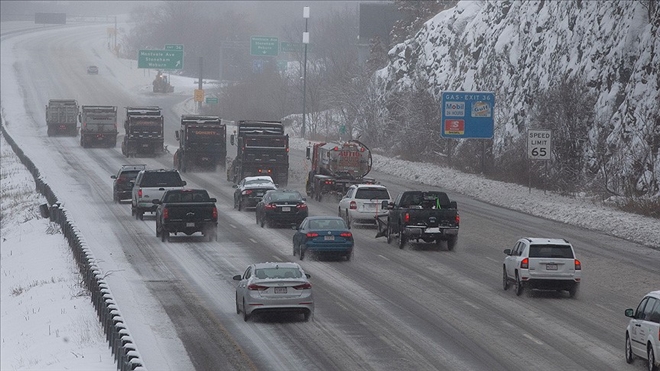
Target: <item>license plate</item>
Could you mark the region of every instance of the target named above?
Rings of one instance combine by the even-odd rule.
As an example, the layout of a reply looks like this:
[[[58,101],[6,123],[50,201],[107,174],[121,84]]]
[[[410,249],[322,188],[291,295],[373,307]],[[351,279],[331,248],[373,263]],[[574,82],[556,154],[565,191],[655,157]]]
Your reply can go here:
[[[334,236],[330,235],[331,236],[324,236],[324,240],[329,241],[334,241],[335,237],[334,239]]]
[[[186,227],[195,227],[195,223],[193,222],[187,222],[186,225]]]
[[[148,148],[149,146],[149,144],[142,144],[143,149],[144,148]]]
[[[264,192],[257,192],[256,195],[259,196],[263,196],[264,194]]]
[[[291,210],[291,208],[289,207],[282,207],[282,212],[290,212]]]
[[[364,209],[369,210],[374,210],[376,209],[376,205],[374,204],[365,204],[363,205]]]
[[[274,293],[277,294],[286,294],[287,292],[287,288],[285,287],[275,287],[274,289]]]
[[[557,264],[546,264],[546,270],[557,270],[558,268]]]

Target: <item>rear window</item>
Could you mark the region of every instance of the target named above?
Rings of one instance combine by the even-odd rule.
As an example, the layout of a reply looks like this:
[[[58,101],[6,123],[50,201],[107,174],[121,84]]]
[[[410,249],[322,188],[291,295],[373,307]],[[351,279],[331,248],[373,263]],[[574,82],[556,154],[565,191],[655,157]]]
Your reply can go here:
[[[270,195],[272,201],[302,201],[302,195],[298,192],[276,192]]]
[[[164,196],[165,200],[164,201],[169,203],[186,202],[206,202],[210,200],[210,198],[207,192],[203,190],[194,190],[196,191],[169,192]]]
[[[567,245],[530,245],[529,258],[574,258],[573,252],[571,246]]]
[[[390,196],[387,190],[382,188],[359,188],[356,193],[355,198],[358,199],[374,199],[389,200]]]
[[[132,180],[136,178],[139,172],[139,170],[135,170],[137,171],[125,171],[120,174],[119,179],[126,180]]]
[[[296,278],[302,278],[302,273],[299,269],[295,268],[263,268],[261,269],[256,269],[255,274],[257,278],[264,279]]]
[[[178,172],[148,172],[143,174],[144,175],[140,185],[142,187],[157,187],[161,186],[168,187],[174,187],[183,186],[182,181]]]

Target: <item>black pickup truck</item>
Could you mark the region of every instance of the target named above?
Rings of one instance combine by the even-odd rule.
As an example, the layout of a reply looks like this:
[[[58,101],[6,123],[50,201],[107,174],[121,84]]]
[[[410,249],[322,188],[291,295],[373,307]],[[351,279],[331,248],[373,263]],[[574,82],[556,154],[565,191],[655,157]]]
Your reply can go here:
[[[398,238],[398,247],[402,249],[408,241],[440,243],[446,241],[448,250],[452,251],[457,244],[460,219],[455,201],[451,201],[445,192],[435,191],[406,191],[399,194],[393,204],[383,200],[382,207],[389,209],[388,214],[377,218],[379,230],[376,237],[386,236],[388,243]]]
[[[215,204],[216,198],[210,198],[208,192],[203,189],[177,189],[175,190],[167,190],[160,199],[153,200],[153,203],[157,205],[156,216],[156,237],[160,236],[163,242],[168,241],[171,233],[176,234],[180,232],[189,235],[197,232],[201,232],[207,241],[217,240],[217,224],[218,212]]]

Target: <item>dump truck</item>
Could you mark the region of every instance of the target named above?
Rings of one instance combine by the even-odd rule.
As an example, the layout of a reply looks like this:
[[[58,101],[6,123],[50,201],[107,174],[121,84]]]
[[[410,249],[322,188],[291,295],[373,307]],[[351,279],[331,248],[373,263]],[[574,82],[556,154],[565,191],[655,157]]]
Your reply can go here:
[[[81,125],[80,134],[80,143],[83,148],[86,148],[97,145],[114,148],[116,145],[118,132],[117,125],[117,106],[99,106],[83,105],[78,117]]]
[[[255,176],[266,175],[270,176],[278,186],[286,186],[288,182],[289,158],[289,136],[284,133],[284,125],[279,121],[256,121],[240,120],[237,125],[237,133],[230,135],[230,145],[237,145],[237,154],[227,171],[227,180],[236,184],[242,179],[248,176]]]
[[[145,106],[143,107],[126,107],[126,116],[124,124],[125,135],[122,144],[122,153],[127,157],[135,157],[138,155],[158,155],[164,153],[164,119],[161,108],[156,106]]]
[[[46,114],[47,132],[48,136],[60,135],[77,136],[77,122],[79,111],[79,107],[77,101],[72,99],[50,99],[46,108]]]
[[[358,140],[351,140],[344,142],[325,142],[317,143],[307,148],[306,153],[306,158],[311,161],[311,168],[306,183],[306,191],[308,196],[321,202],[325,195],[333,195],[338,199],[342,197],[350,186],[356,184],[375,184],[375,179],[366,177],[372,166],[372,155],[368,147]]]
[[[169,83],[169,78],[160,71],[159,70],[153,82],[153,93],[170,93],[174,91],[174,87]]]
[[[225,166],[227,149],[226,146],[226,126],[218,116],[186,115],[181,115],[181,126],[179,130],[175,131],[176,138],[179,143],[179,148],[174,154],[173,158],[174,168],[184,173],[193,169],[203,169],[215,171],[218,164]]]

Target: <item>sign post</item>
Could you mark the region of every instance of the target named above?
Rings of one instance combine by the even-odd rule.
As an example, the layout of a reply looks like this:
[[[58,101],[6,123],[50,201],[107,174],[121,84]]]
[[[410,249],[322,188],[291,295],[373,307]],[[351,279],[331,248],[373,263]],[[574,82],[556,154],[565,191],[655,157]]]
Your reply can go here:
[[[528,140],[527,144],[528,160],[549,160],[551,159],[552,130],[528,130],[527,135]],[[529,193],[531,193],[531,166],[529,166],[528,177],[528,181]],[[548,172],[548,162],[546,161],[545,165],[546,169],[546,176]],[[545,184],[544,186],[544,194],[545,192]]]

